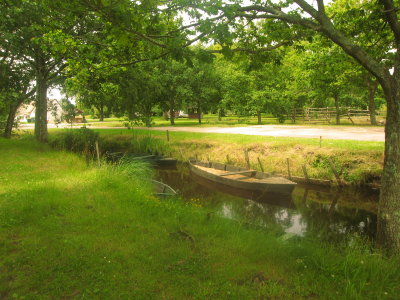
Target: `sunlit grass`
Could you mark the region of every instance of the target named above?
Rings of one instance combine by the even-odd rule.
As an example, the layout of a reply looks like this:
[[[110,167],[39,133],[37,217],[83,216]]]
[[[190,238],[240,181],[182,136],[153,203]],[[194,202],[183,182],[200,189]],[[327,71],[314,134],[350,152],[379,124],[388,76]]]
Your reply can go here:
[[[87,166],[85,160],[71,153],[53,151],[31,140],[0,140],[0,275],[0,299],[26,299],[71,298],[86,299],[265,299],[396,299],[400,291],[400,259],[396,257],[386,258],[355,237],[349,245],[330,245],[303,238],[286,239],[274,228],[261,229],[222,218],[203,208],[177,200],[162,201],[152,196],[148,180],[152,172],[144,165],[99,166],[95,163]]]

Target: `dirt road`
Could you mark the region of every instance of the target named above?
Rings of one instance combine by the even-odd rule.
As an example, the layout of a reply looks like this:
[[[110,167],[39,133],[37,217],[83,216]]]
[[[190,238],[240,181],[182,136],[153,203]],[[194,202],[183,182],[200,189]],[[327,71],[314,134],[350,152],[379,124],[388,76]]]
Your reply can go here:
[[[175,131],[194,132],[217,133],[239,134],[250,135],[284,137],[319,138],[321,135],[323,139],[340,139],[366,141],[384,141],[384,127],[376,127],[330,126],[318,126],[318,127],[290,125],[291,126],[267,125],[256,125],[258,126],[236,127],[158,127],[150,128],[153,130],[164,130]]]

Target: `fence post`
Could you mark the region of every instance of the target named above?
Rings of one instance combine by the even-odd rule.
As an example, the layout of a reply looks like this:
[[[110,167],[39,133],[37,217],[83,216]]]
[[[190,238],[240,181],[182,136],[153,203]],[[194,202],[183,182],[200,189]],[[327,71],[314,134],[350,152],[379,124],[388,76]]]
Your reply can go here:
[[[264,168],[261,161],[259,157],[257,157],[257,159],[261,170],[264,174]]]
[[[334,164],[331,158],[329,158],[328,161],[333,173],[334,173],[334,175],[338,184],[341,185],[342,183],[341,179],[340,178],[339,174],[336,169]]]
[[[348,109],[347,114],[349,119],[352,123],[354,126],[354,121],[352,119],[350,115],[350,109]]]
[[[184,160],[184,156],[182,151],[181,148],[178,148],[179,152],[181,156],[181,160],[183,161]]]
[[[169,130],[166,130],[167,143],[168,142],[170,141]]]
[[[306,179],[308,183],[310,182],[306,167],[305,163],[304,165],[302,165],[303,172]]]
[[[100,165],[100,153],[99,148],[98,141],[96,141],[95,144],[97,156],[98,165]]]
[[[247,148],[246,150],[244,150],[245,159],[247,166],[248,169],[250,169],[250,162]]]
[[[291,177],[290,164],[289,158],[287,158],[287,163],[288,175],[289,179],[293,178]]]
[[[88,145],[86,144],[85,143],[85,148],[84,150],[86,163],[87,167],[90,165],[89,149]]]

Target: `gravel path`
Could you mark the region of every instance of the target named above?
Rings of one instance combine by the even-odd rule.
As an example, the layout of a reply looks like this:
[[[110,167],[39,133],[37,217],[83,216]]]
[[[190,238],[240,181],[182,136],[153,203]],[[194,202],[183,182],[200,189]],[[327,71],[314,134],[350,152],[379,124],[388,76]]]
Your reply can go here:
[[[320,126],[316,127],[289,125],[291,126],[267,125],[256,125],[258,126],[236,127],[157,127],[153,127],[152,130],[166,130],[173,131],[194,132],[217,133],[242,134],[247,135],[272,136],[277,137],[290,137],[313,138],[319,138],[321,135],[323,139],[340,139],[364,141],[384,141],[384,127],[366,127],[344,126]]]

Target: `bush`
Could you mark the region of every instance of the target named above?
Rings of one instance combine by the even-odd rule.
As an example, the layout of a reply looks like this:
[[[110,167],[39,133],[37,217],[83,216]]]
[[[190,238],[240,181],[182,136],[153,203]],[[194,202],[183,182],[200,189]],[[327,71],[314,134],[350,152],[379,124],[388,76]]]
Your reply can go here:
[[[131,150],[132,152],[141,153],[155,153],[153,152],[161,153],[165,153],[170,152],[170,149],[168,143],[163,140],[149,136],[146,136],[142,137],[135,137],[132,141],[131,146]]]
[[[121,135],[102,135],[99,141],[100,151],[104,153],[107,152],[113,153],[114,152],[125,152],[129,151],[131,144],[132,138],[133,137],[129,135],[125,135],[119,134]]]
[[[50,140],[49,142],[52,147],[59,149],[76,152],[91,151],[91,152],[95,150],[95,143],[98,139],[98,133],[95,132],[87,128],[81,128],[79,129],[67,129],[63,131],[50,136]]]

